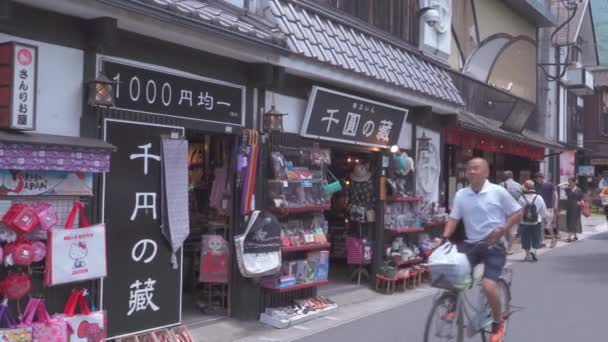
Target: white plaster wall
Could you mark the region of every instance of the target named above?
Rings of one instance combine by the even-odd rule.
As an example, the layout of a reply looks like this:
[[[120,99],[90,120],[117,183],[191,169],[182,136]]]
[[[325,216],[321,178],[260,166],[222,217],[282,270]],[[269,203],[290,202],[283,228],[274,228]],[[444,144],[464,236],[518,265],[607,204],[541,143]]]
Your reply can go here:
[[[83,93],[83,71],[84,51],[21,38],[0,33],[0,42],[16,41],[38,46],[38,69],[36,111],[36,132],[50,134],[73,136],[80,136],[80,118],[82,109]]]

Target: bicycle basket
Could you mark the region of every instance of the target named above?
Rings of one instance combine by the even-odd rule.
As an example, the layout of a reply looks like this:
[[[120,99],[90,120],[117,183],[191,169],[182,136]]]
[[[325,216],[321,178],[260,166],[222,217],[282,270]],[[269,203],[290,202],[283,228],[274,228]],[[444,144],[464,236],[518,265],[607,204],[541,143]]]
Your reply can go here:
[[[454,291],[462,291],[470,287],[472,280],[470,269],[468,270],[460,265],[450,264],[430,264],[431,272],[431,286],[438,288]]]

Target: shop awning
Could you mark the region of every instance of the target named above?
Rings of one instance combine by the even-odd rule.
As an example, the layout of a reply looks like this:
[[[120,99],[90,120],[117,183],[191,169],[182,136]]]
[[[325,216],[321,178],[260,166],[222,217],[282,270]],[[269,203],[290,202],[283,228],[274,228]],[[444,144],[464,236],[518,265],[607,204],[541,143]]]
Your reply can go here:
[[[0,131],[0,169],[25,170],[39,170],[85,172],[108,172],[110,168],[110,154],[116,147],[101,140],[95,139],[34,133],[24,132]]]
[[[467,112],[463,112],[458,115],[456,125],[446,128],[446,143],[455,145],[459,145],[470,148],[475,148],[487,151],[512,154],[536,160],[542,159],[544,155],[544,149],[547,148],[554,150],[561,151],[567,149],[562,145],[550,140],[535,132],[526,129],[521,133],[510,132],[501,128],[502,123],[498,121]]]

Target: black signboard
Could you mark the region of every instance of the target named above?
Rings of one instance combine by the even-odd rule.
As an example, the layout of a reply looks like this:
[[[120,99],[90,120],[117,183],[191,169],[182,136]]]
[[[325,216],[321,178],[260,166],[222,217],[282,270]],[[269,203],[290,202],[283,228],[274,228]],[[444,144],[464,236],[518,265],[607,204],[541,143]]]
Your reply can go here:
[[[106,76],[115,81],[120,83],[115,86],[115,106],[118,108],[172,116],[239,126],[244,126],[244,105],[245,87],[202,77],[177,75],[172,73],[145,68],[103,59],[101,67]]]
[[[331,90],[315,86],[310,97],[301,132],[301,136],[361,145],[380,147],[387,147],[397,144],[402,126],[408,114],[408,110]]]
[[[183,128],[105,119],[105,139],[117,147],[111,158],[111,172],[105,175],[104,218],[107,227],[108,265],[108,275],[102,282],[102,299],[103,309],[107,311],[108,327],[107,338],[112,338],[172,325],[179,324],[181,320],[181,257],[178,269],[173,268],[171,262],[171,247],[161,232],[161,182],[160,145],[161,135],[168,135],[172,132],[183,132]]]

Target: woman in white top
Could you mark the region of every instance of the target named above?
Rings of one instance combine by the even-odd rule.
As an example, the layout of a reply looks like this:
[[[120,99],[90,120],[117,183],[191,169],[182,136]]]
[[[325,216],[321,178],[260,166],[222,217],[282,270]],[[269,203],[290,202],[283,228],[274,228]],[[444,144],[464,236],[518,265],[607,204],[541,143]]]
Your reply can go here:
[[[536,249],[540,247],[540,242],[542,223],[547,216],[548,212],[544,200],[535,190],[535,183],[531,180],[527,180],[522,186],[522,191],[523,195],[518,200],[523,209],[523,213],[522,220],[519,227],[519,231],[521,238],[523,249],[527,252],[524,261],[538,261]]]

